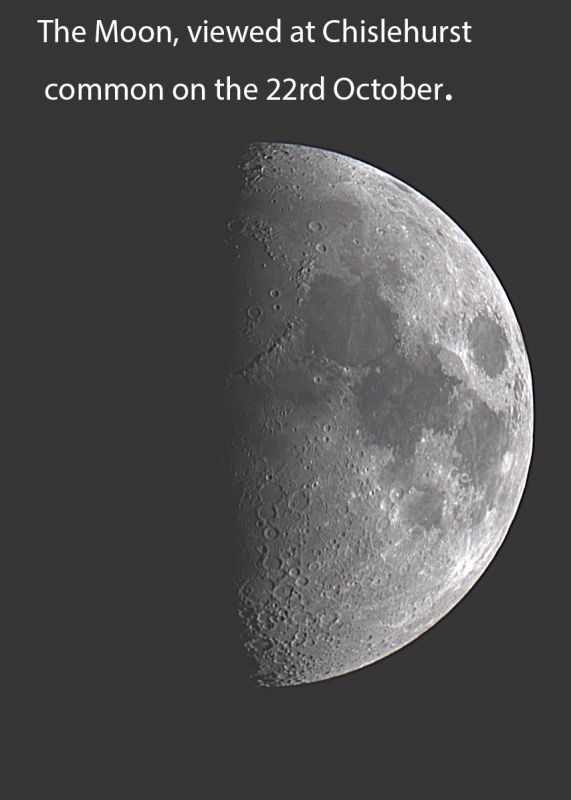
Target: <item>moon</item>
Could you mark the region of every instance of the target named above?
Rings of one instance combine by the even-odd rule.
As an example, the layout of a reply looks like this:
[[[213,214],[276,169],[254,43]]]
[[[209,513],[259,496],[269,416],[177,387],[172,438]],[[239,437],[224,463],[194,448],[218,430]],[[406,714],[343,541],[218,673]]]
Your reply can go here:
[[[520,328],[502,286],[476,246],[450,218],[423,195],[380,169],[334,152],[293,144],[257,143],[249,146],[240,162],[240,202],[225,231],[236,286],[232,303],[230,359],[225,381],[228,432],[227,459],[237,554],[236,579],[243,644],[252,662],[252,679],[260,686],[287,686],[323,680],[364,667],[405,646],[430,628],[460,601],[486,569],[505,537],[521,499],[532,453],[533,409],[531,373]]]

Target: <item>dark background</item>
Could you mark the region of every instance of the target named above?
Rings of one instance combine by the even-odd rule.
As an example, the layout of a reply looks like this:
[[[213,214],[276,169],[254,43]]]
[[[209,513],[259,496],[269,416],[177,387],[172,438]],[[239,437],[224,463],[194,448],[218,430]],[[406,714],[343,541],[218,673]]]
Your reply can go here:
[[[13,363],[16,412],[9,422],[19,441],[11,471],[21,485],[14,539],[21,553],[8,563],[16,584],[8,605],[16,637],[18,719],[11,738],[30,755],[24,777],[46,775],[46,783],[84,798],[99,780],[110,797],[132,797],[132,781],[142,776],[154,797],[216,796],[227,782],[233,794],[324,796],[329,782],[348,797],[373,792],[410,796],[559,795],[561,721],[565,700],[561,641],[567,637],[568,521],[562,512],[568,336],[564,323],[568,258],[566,205],[559,200],[563,166],[563,51],[557,38],[559,6],[488,2],[355,3],[295,4],[150,3],[24,3],[6,37],[13,50],[5,77],[12,109],[7,117],[8,243],[9,362]],[[229,571],[229,526],[221,461],[219,388],[224,354],[228,278],[221,253],[220,228],[233,191],[232,165],[244,142],[278,140],[330,148],[379,166],[417,188],[453,217],[478,245],[500,278],[520,319],[534,374],[536,409],[535,451],[527,489],[509,536],[487,572],[459,606],[426,635],[376,665],[321,684],[278,690],[248,689],[234,648]],[[473,23],[472,46],[207,46],[197,47],[42,45],[36,18],[55,17],[71,25],[116,18],[123,24],[270,23],[279,15],[289,24],[338,18],[444,23]],[[224,75],[261,82],[269,75],[316,79],[320,74],[368,79],[444,82],[455,98],[449,103],[47,103],[42,92],[47,81],[210,81]],[[120,769],[121,779],[105,781],[109,766]]]

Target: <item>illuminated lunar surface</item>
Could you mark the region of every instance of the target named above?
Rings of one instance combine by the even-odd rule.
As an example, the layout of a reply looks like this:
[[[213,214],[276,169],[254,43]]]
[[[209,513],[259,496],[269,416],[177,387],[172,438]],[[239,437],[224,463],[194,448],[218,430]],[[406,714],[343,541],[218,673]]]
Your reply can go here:
[[[241,200],[234,219],[228,220],[227,237],[238,287],[233,298],[231,365],[225,380],[230,434],[228,458],[238,553],[237,581],[244,647],[253,660],[253,679],[262,686],[286,686],[326,679],[363,667],[406,645],[431,627],[462,598],[487,567],[507,533],[522,494],[531,457],[533,416],[530,370],[519,326],[501,285],[476,247],[450,218],[418,192],[376,168],[335,153],[297,145],[255,144],[246,151],[241,164]]]

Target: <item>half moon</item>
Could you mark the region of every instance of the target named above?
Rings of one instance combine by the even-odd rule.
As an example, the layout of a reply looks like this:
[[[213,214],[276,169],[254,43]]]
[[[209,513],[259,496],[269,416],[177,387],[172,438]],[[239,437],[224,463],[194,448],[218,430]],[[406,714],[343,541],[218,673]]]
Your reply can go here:
[[[252,659],[254,680],[263,686],[284,686],[327,679],[370,664],[411,642],[451,610],[481,576],[503,541],[522,496],[532,452],[533,412],[531,375],[521,332],[503,288],[478,249],[447,215],[415,190],[379,169],[336,153],[299,145],[262,143],[250,146],[241,162],[241,200],[234,219],[228,220],[227,235],[237,287],[233,300],[231,362],[226,379],[229,471],[237,533],[237,581],[244,646]]]

